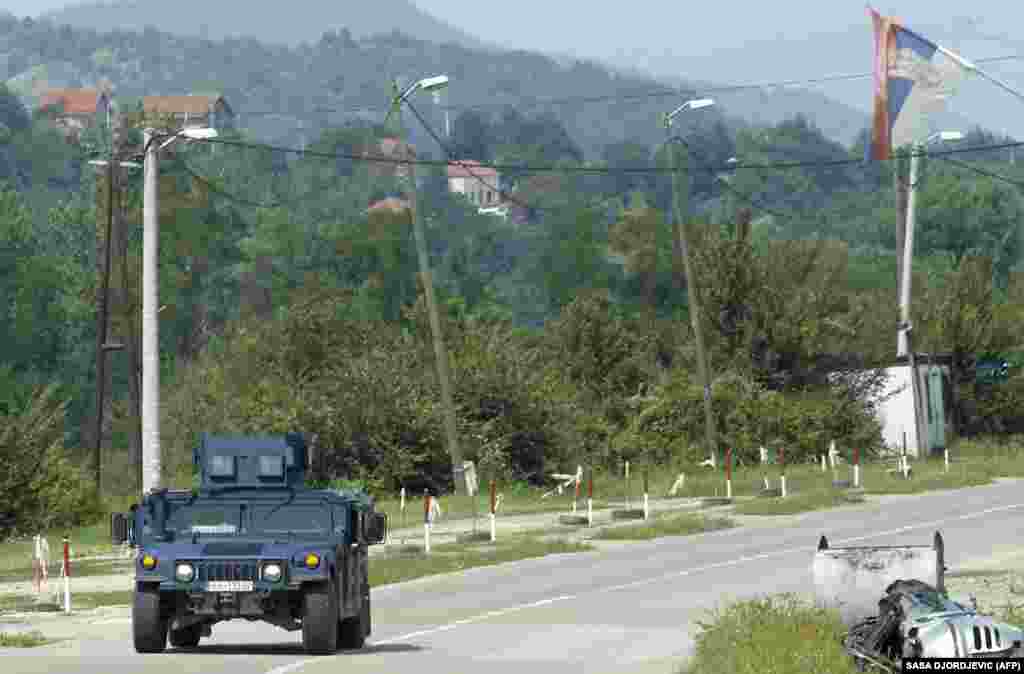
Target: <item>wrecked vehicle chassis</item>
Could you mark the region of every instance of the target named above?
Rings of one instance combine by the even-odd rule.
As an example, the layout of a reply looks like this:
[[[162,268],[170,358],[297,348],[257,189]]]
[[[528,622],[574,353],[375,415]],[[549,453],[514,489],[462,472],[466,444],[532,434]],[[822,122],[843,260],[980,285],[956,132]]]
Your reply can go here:
[[[860,671],[901,672],[903,658],[966,658],[989,659],[1024,657],[1024,633],[1020,628],[997,621],[949,599],[945,590],[945,546],[940,532],[936,532],[931,545],[871,546],[832,547],[825,536],[821,537],[812,565],[817,602],[824,606],[837,609],[841,620],[848,630],[843,640],[843,647],[854,659]]]
[[[885,594],[878,603],[878,614],[856,622],[843,640],[843,646],[855,660],[859,671],[878,670],[899,673],[904,658],[968,658],[987,659],[1024,657],[1024,631],[986,616],[950,600],[929,584],[913,579],[896,581],[885,588]]]

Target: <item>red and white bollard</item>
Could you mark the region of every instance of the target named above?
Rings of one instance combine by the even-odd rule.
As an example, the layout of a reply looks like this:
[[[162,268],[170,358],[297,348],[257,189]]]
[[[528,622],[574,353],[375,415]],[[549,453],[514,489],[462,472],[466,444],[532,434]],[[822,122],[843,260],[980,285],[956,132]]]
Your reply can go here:
[[[577,511],[577,505],[580,498],[581,492],[581,477],[579,473],[577,473],[575,484],[574,499],[572,507],[572,514],[576,515]]]
[[[593,526],[593,474],[592,469],[588,478],[587,518],[588,522],[588,526]]]
[[[645,468],[643,476],[643,514],[645,522],[649,517],[649,479],[648,470]]]
[[[428,492],[425,491],[424,496],[424,531],[425,553],[430,553],[430,533],[431,501],[431,497]]]
[[[786,485],[785,464],[785,460],[784,447],[779,449],[780,477],[780,497],[785,498],[787,493]]]
[[[726,475],[726,498],[732,499],[732,490],[731,483],[732,473],[731,448],[727,448],[726,451],[725,461]]]
[[[494,480],[490,480],[490,532],[491,542],[496,542],[496,484]]]
[[[70,547],[68,537],[63,537],[63,568],[64,590],[64,607],[65,613],[71,613],[70,579],[70,574],[71,570],[70,561]]]

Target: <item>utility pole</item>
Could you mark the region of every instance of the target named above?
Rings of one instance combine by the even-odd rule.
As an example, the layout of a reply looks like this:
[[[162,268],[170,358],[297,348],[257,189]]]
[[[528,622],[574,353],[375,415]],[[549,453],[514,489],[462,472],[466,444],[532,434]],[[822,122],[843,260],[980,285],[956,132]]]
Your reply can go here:
[[[95,440],[93,461],[96,496],[102,496],[102,450],[104,435],[104,415],[107,391],[106,355],[109,318],[109,294],[114,203],[114,168],[115,158],[113,148],[113,140],[111,137],[111,151],[106,164],[106,224],[102,244],[103,249],[102,256],[103,263],[97,302],[98,315],[97,324],[96,357],[96,410]]]
[[[162,467],[159,422],[159,331],[157,311],[158,238],[159,216],[158,191],[158,145],[153,128],[145,128],[144,133],[144,213],[142,289],[142,423],[143,445],[143,494],[160,488]]]
[[[410,207],[418,260],[432,334],[436,365],[441,389],[445,431],[449,452],[452,462],[455,493],[462,493],[468,489],[464,479],[463,457],[458,444],[456,419],[449,370],[448,358],[437,307],[424,230],[423,217],[418,205],[415,157],[408,164],[408,175],[410,182]],[[393,113],[397,114],[397,124],[400,138],[404,138],[404,129],[401,120],[401,106],[405,98],[399,91],[397,82],[393,82]],[[410,88],[406,95],[415,90]]]
[[[684,215],[680,197],[680,179],[676,151],[670,139],[666,143],[671,162],[672,176],[672,200],[687,285],[689,309],[692,328],[694,332],[697,355],[698,373],[703,389],[703,400],[705,416],[705,440],[712,464],[717,465],[717,450],[711,394],[711,385],[708,368],[696,286],[696,279],[693,266],[689,232],[690,222]]]
[[[910,300],[912,273],[912,259],[916,213],[916,206],[919,178],[919,160],[924,148],[916,143],[911,150],[909,190],[904,248],[900,294],[900,315],[902,340],[910,369],[914,414],[915,430],[919,455],[927,447],[926,424],[922,408],[921,393],[910,319]]]

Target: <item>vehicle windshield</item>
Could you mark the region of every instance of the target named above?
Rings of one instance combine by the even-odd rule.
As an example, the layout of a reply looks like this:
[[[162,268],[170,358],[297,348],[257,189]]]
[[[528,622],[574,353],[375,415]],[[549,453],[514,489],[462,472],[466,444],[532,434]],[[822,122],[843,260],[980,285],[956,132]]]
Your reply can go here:
[[[312,535],[321,536],[328,535],[331,529],[331,514],[328,508],[311,505],[279,505],[254,506],[252,514],[252,527],[254,531],[269,534]]]
[[[204,535],[233,535],[238,533],[241,527],[241,510],[239,505],[223,504],[195,504],[187,506],[182,506],[174,509],[167,521],[166,528],[168,532],[183,536],[187,536],[195,534]]]

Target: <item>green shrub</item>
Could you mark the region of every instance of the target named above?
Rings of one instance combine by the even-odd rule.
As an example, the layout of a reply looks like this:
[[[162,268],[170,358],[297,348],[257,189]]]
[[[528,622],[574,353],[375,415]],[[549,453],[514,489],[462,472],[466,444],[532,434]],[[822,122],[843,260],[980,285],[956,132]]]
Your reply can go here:
[[[686,674],[814,674],[851,674],[856,671],[851,659],[841,647],[841,639],[846,631],[836,613],[812,606],[791,594],[741,601],[713,612],[711,622],[698,622],[702,630],[696,637],[694,657],[681,671]]]
[[[101,513],[102,507],[95,494],[94,483],[63,446],[64,418],[66,403],[56,400],[56,387],[50,386],[35,391],[25,410],[15,415],[0,417],[0,455],[4,469],[0,471],[0,495],[4,496],[0,510],[0,540],[58,527],[71,527],[95,521]]]

